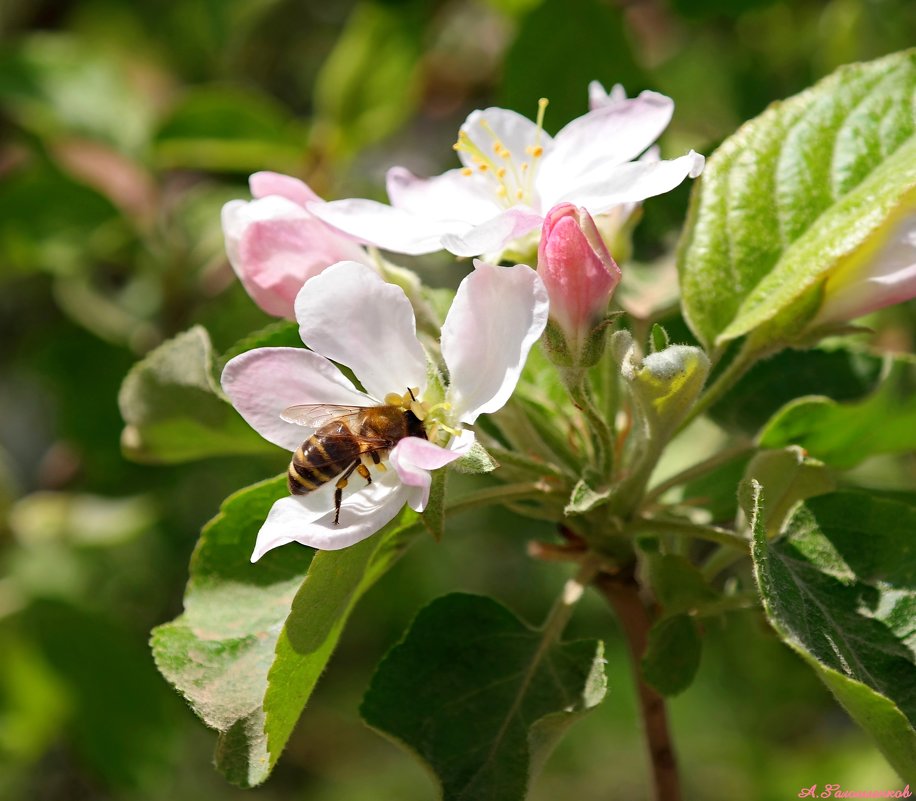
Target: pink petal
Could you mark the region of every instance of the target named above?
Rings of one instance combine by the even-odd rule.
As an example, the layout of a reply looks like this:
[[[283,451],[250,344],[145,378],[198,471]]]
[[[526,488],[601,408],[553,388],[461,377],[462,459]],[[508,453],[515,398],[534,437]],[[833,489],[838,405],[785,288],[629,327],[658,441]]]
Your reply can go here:
[[[409,437],[400,441],[391,452],[389,459],[402,483],[409,487],[417,488],[419,492],[413,493],[408,502],[415,511],[422,512],[428,502],[431,480],[430,471],[441,468],[467,453],[474,441],[473,432],[465,432],[471,436],[460,436],[452,447],[444,448],[426,440],[416,437]]]
[[[271,195],[283,197],[303,207],[309,202],[321,200],[319,196],[304,182],[296,178],[272,172],[263,171],[252,174],[249,179],[249,186],[253,197],[262,198]]]
[[[557,134],[552,148],[545,154],[536,178],[537,190],[546,208],[568,198],[579,205],[585,205],[572,196],[580,185],[594,182],[594,170],[630,161],[649,147],[665,129],[672,117],[674,105],[670,98],[653,92],[643,92],[636,98],[606,105],[572,121]]]
[[[441,240],[443,235],[450,233],[462,233],[468,229],[468,223],[460,220],[432,220],[374,201],[362,199],[348,199],[323,203],[310,203],[307,208],[313,215],[342,232],[360,241],[389,251],[411,255],[419,255],[442,250]]]
[[[366,261],[367,255],[363,249],[312,216],[303,208],[282,197],[273,195],[252,202],[232,201],[223,207],[222,220],[228,256],[234,270],[253,299],[267,313],[294,319],[293,305],[296,295],[306,281],[331,264],[346,259]]]
[[[251,561],[255,562],[269,550],[293,542],[323,550],[338,550],[364,540],[382,528],[393,519],[404,505],[409,492],[393,478],[379,480],[354,492],[343,500],[338,524],[334,523],[333,500],[329,511],[318,513],[309,506],[310,495],[284,497],[275,503],[258,534]]]
[[[429,220],[459,220],[470,225],[488,220],[499,209],[495,194],[480,175],[464,175],[460,169],[451,170],[429,179],[420,179],[404,167],[394,167],[387,172],[387,191],[393,207]]]
[[[542,222],[542,215],[522,207],[516,207],[507,210],[471,229],[462,235],[450,234],[442,237],[442,244],[450,252],[457,256],[464,257],[474,256],[486,253],[497,255],[512,241],[538,228]]]
[[[515,387],[530,349],[543,332],[548,317],[548,301],[546,289],[534,270],[526,266],[499,267],[475,260],[475,270],[461,282],[442,329],[442,353],[450,375],[449,397],[456,416],[461,422],[473,423],[479,414],[493,412],[505,404]]]
[[[850,262],[850,267],[839,270],[828,278],[825,288],[824,302],[813,325],[851,320],[890,305],[903,302],[916,297],[916,215],[910,215],[895,226],[891,232],[888,240],[875,256],[860,264],[854,257]]]
[[[333,364],[318,354],[296,348],[261,348],[246,352],[230,360],[224,368],[221,379],[223,389],[238,412],[265,439],[292,452],[312,433],[310,429],[284,421],[280,416],[284,409],[292,405],[314,403],[326,403],[346,405],[373,405],[375,401],[356,390]]]
[[[688,154],[677,159],[661,161],[642,160],[619,165],[607,171],[594,181],[579,186],[560,199],[585,207],[592,215],[598,215],[619,204],[637,202],[672,190],[689,177],[694,178],[702,172],[705,162],[704,157],[691,150]]]
[[[530,161],[530,157],[526,152],[527,147],[539,144],[547,150],[553,140],[546,132],[538,131],[536,123],[513,111],[495,107],[482,110],[475,110],[467,118],[460,128],[487,156],[494,153],[493,146],[497,141],[511,153],[511,161],[517,165],[524,161]],[[468,153],[458,150],[459,157],[465,166],[476,170],[477,164]]]
[[[416,326],[412,306],[401,288],[384,282],[374,271],[357,262],[339,262],[309,281],[297,297],[295,306],[302,339],[312,350],[351,368],[368,393],[381,401],[390,392],[404,393],[410,387],[426,388],[426,355],[416,336]]]

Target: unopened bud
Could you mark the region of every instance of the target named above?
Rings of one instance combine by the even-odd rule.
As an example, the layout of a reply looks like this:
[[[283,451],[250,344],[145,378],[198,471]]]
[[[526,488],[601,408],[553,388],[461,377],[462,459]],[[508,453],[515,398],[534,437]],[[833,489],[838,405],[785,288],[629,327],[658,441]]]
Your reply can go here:
[[[593,341],[600,337],[602,342],[608,304],[621,276],[620,269],[610,254],[592,218],[586,210],[564,202],[554,207],[545,218],[538,250],[538,273],[546,286],[550,300],[550,318],[560,330],[565,340],[566,357],[572,361],[582,364],[587,351],[594,350]]]

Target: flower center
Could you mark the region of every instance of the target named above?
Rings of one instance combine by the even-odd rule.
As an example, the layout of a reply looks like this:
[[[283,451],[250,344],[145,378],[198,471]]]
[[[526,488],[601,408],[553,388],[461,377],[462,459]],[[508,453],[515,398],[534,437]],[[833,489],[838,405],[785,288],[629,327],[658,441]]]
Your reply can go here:
[[[544,116],[549,101],[542,97],[538,102],[536,128],[532,141],[525,145],[523,153],[514,153],[505,145],[485,118],[480,118],[480,126],[490,139],[482,143],[473,140],[466,130],[461,130],[453,149],[457,152],[466,153],[474,166],[467,166],[461,171],[466,177],[481,176],[496,194],[498,203],[507,208],[517,205],[527,205],[534,208],[537,204],[534,187],[535,176],[544,152],[541,142]]]
[[[421,421],[429,441],[443,446],[451,436],[456,436],[460,435],[460,429],[450,425],[450,418],[451,404],[445,401],[431,405],[418,399],[419,388],[410,388],[402,395],[395,393],[389,393],[385,398],[385,403],[412,412],[417,419]]]

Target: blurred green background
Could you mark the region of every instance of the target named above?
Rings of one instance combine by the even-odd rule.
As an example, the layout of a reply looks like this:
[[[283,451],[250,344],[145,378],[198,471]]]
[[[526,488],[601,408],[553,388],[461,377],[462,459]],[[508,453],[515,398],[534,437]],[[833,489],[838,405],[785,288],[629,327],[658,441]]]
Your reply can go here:
[[[503,104],[532,116],[539,96],[549,96],[548,131],[584,112],[589,79],[664,92],[677,101],[674,121],[661,142],[666,155],[692,147],[708,154],[743,121],[845,63],[877,57],[916,43],[916,5],[910,0],[833,0],[827,3],[762,0],[492,0],[333,2],[310,0],[5,0],[0,6],[0,793],[2,799],[297,799],[337,801],[432,799],[434,788],[417,763],[359,723],[356,706],[375,665],[424,602],[451,589],[491,593],[532,622],[540,621],[564,578],[563,569],[527,560],[525,541],[551,532],[506,513],[460,518],[442,544],[424,542],[382,580],[361,605],[274,776],[263,788],[242,792],[225,783],[209,764],[214,740],[155,670],[146,640],[152,627],[179,614],[189,558],[200,528],[232,490],[285,469],[284,453],[163,467],[136,465],[121,458],[117,392],[124,374],[143,352],[196,322],[208,327],[218,351],[270,321],[245,295],[224,259],[218,214],[223,201],[247,196],[246,175],[265,168],[300,176],[326,197],[382,196],[384,170],[395,162],[429,175],[452,165],[451,144],[462,118],[474,107]],[[815,783],[890,790],[898,782],[879,755],[797,658],[775,640],[756,614],[746,611],[709,626],[700,677],[671,711],[689,798],[782,800]],[[645,798],[644,765],[629,671],[609,613],[591,598],[574,621],[572,633],[609,636],[609,698],[561,744],[532,793],[537,801]],[[637,257],[647,261],[671,249],[690,189],[686,187],[649,203],[637,236]],[[455,284],[461,274],[434,257],[418,269],[431,284]],[[908,348],[907,326],[896,325],[885,343]]]

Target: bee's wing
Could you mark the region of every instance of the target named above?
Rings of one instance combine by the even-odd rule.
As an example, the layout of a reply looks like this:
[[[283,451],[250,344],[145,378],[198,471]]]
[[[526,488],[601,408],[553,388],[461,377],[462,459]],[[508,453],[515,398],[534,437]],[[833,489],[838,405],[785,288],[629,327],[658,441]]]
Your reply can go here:
[[[359,415],[366,407],[329,404],[304,404],[287,407],[281,414],[281,418],[287,422],[310,428],[318,429],[330,422],[338,420],[346,421]]]

